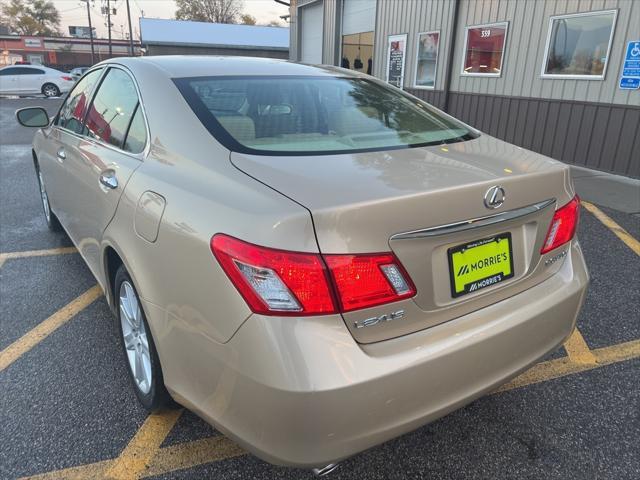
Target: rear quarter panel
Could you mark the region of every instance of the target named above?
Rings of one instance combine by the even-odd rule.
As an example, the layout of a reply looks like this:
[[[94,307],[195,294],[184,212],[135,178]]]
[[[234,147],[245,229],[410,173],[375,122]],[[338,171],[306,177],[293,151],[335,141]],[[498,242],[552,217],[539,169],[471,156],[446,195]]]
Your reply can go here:
[[[229,161],[229,151],[220,146],[199,122],[171,83],[155,78],[146,79],[141,74],[140,85],[151,134],[151,149],[143,164],[132,176],[120,200],[115,216],[105,232],[102,242],[103,251],[108,247],[113,247],[123,260],[142,298],[163,367],[165,382],[169,389],[191,400],[198,386],[184,379],[187,374],[193,379],[211,376],[210,366],[198,366],[188,360],[188,353],[196,345],[207,344],[213,349],[229,340],[251,313],[248,307],[219,265],[210,248],[211,236],[221,232],[261,245],[299,251],[318,252],[310,214],[306,209],[236,169]],[[155,242],[150,242],[136,233],[134,222],[137,205],[142,195],[150,190],[164,197],[166,204]],[[202,377],[193,370],[203,368]]]

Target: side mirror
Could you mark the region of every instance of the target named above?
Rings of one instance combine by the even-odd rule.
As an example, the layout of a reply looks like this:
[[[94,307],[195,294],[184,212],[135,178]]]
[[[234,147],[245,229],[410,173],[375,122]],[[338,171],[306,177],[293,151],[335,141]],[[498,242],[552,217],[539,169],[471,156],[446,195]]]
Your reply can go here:
[[[45,127],[49,125],[50,121],[47,111],[41,107],[29,107],[27,108],[20,109],[15,112],[17,120],[22,126],[29,127]]]

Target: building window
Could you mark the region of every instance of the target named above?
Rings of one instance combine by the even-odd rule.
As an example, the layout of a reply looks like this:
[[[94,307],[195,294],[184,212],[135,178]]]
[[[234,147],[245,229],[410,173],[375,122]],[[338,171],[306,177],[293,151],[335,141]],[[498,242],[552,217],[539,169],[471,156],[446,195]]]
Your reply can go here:
[[[342,40],[342,52],[341,67],[357,71],[371,75],[372,71],[373,53],[373,48],[374,32],[367,32],[343,35]]]
[[[414,86],[417,88],[428,88],[433,89],[435,86],[440,31],[434,31],[432,32],[418,33],[417,50],[417,55],[415,79]]]
[[[463,57],[462,75],[490,76],[498,77],[501,75],[508,22],[499,23],[467,27],[465,31],[465,49]]]
[[[543,65],[542,76],[548,78],[579,78],[604,79],[610,48],[615,26],[617,10],[592,12],[578,14],[555,16],[550,18],[549,28]]]

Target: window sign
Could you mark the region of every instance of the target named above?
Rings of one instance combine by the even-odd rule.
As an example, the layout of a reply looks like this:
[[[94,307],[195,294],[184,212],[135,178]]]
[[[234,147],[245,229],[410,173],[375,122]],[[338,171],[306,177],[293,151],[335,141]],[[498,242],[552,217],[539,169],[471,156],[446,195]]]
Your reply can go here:
[[[418,33],[416,70],[414,86],[418,88],[435,88],[435,83],[437,67],[437,62],[440,31]]]
[[[387,73],[386,78],[387,82],[397,87],[402,88],[403,84],[405,63],[407,34],[401,35],[393,35],[388,37],[387,66]]]
[[[41,40],[38,38],[25,38],[24,41],[24,46],[27,48],[41,48],[42,46]]]
[[[501,75],[508,22],[502,23],[491,24],[469,27],[467,27],[465,33],[465,49],[463,57],[462,75],[490,76],[498,77]]]
[[[628,42],[626,52],[625,59],[619,85],[619,89],[636,89],[640,88],[640,40]]]
[[[550,18],[548,34],[542,73],[543,78],[567,78],[604,80],[608,58],[616,20],[617,10],[590,12],[577,14],[554,16]]]

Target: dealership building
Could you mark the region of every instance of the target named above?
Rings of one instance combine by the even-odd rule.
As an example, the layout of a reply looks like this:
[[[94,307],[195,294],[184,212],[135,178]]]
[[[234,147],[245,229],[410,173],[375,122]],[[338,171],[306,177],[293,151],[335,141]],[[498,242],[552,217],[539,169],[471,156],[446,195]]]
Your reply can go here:
[[[334,65],[371,74],[431,103],[490,135],[571,164],[640,178],[640,0],[291,0],[290,59],[303,62]]]

